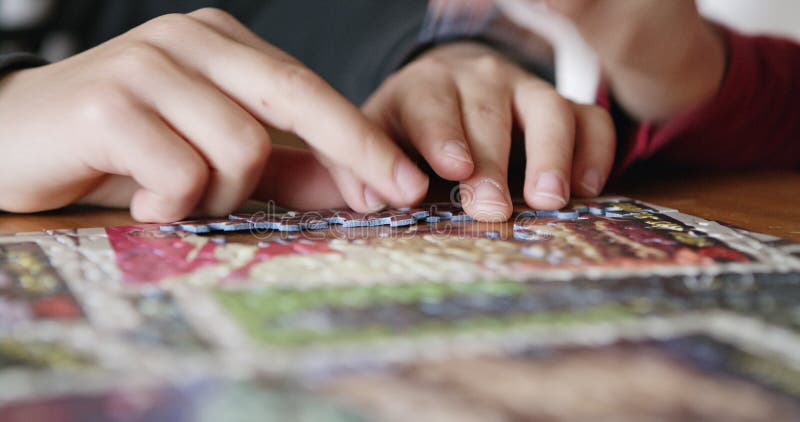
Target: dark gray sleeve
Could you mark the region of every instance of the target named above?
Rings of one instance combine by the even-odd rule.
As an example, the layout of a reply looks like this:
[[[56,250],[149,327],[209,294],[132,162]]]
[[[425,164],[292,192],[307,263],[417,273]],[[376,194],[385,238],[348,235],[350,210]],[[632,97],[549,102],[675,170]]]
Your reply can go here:
[[[184,13],[203,7],[217,7],[230,12],[264,39],[296,57],[322,76],[354,102],[361,103],[392,72],[402,65],[420,46],[418,36],[427,8],[428,0],[179,0],[166,2],[162,0],[106,0],[70,0],[72,5],[85,12],[94,5],[91,22],[81,24],[85,49],[111,38],[154,17],[169,13]],[[80,20],[86,22],[85,14]],[[79,22],[77,18],[69,21]]]
[[[265,39],[295,56],[326,79],[352,101],[359,105],[376,89],[385,78],[413,56],[416,51],[422,48],[418,38],[427,7],[427,0],[281,0],[273,1],[248,22],[251,28]]]
[[[353,102],[360,104],[392,73],[423,51],[436,43],[467,39],[490,45],[524,67],[547,80],[553,80],[552,51],[541,40],[499,15],[486,23],[491,25],[477,33],[452,34],[449,39],[440,40],[422,37],[428,7],[428,0],[275,0],[268,2],[254,17],[239,16],[246,23],[263,38],[295,56],[326,79]]]
[[[392,73],[429,45],[419,40],[428,5],[428,0],[177,0],[173,1],[153,0],[66,0],[70,6],[62,10],[61,16],[74,16],[66,20],[82,34],[83,48],[87,48],[111,38],[154,17],[169,13],[184,13],[203,7],[217,7],[228,11],[264,39],[294,56],[318,73],[353,102],[360,104]]]

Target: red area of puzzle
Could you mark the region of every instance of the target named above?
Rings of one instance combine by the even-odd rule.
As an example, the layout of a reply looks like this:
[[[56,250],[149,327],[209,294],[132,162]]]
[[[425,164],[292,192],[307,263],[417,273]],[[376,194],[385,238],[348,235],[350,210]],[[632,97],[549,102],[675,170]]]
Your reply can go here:
[[[33,315],[38,319],[63,319],[63,320],[80,318],[82,315],[81,311],[76,302],[69,296],[63,295],[41,299],[32,304]]]
[[[477,223],[452,220],[459,210],[431,205],[425,215],[436,215],[448,221],[440,223],[412,217],[415,209],[404,215],[412,220],[413,235],[432,234],[445,237],[487,237],[516,243],[527,258],[509,260],[506,264],[510,269],[523,272],[554,268],[565,269],[630,267],[698,265],[702,266],[731,262],[748,263],[751,258],[698,231],[665,215],[656,215],[646,207],[634,203],[613,202],[606,204],[578,204],[558,212],[522,211],[514,221],[514,239],[501,239],[500,232],[488,232]],[[209,229],[218,220],[202,220],[165,226],[146,225],[108,228],[107,233],[125,281],[129,283],[156,283],[167,278],[189,274],[205,267],[229,263],[228,252],[217,249],[226,247],[226,234],[217,230],[216,241],[190,232],[198,227]],[[310,230],[321,236],[316,239],[272,239],[259,244],[249,261],[236,264],[220,281],[246,280],[254,266],[278,256],[337,252],[328,245],[330,232]],[[341,221],[327,228],[349,239],[358,229],[366,232],[356,236],[369,242],[378,233],[369,228],[346,228]],[[322,221],[312,213],[291,218],[304,221]],[[236,214],[231,221],[241,224],[241,219],[249,216]],[[370,220],[374,216],[360,215],[357,219]],[[264,232],[279,233],[278,228]],[[342,211],[328,211],[333,215]],[[536,249],[525,250],[529,246]]]
[[[198,251],[193,259],[189,260],[189,254],[197,249],[197,245],[186,241],[176,234],[157,234],[146,226],[121,226],[107,228],[108,239],[114,249],[118,265],[124,276],[124,281],[132,283],[150,283],[157,282],[165,278],[189,273],[206,266],[217,264],[218,260],[214,253],[215,243],[209,242]]]
[[[109,241],[114,250],[118,266],[122,273],[124,281],[128,283],[156,283],[164,279],[191,273],[202,268],[222,263],[216,253],[217,249],[224,246],[211,241],[207,242],[198,248],[197,244],[185,240],[182,233],[165,233],[160,231],[157,226],[121,226],[106,228]],[[250,262],[230,273],[226,278],[231,281],[246,278],[253,266],[277,256],[299,254],[329,253],[334,252],[325,241],[298,240],[284,243],[270,243],[258,248]]]

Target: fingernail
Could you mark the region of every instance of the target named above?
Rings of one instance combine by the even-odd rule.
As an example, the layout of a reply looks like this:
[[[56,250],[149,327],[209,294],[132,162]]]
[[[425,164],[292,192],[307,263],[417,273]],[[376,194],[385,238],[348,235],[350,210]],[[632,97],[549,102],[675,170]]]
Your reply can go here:
[[[370,186],[365,186],[363,193],[364,200],[367,206],[372,212],[381,210],[386,208],[386,204],[377,192],[375,192]]]
[[[539,175],[539,177],[535,186],[535,192],[534,196],[548,199],[558,201],[561,206],[565,206],[567,202],[565,190],[565,184],[562,177],[558,173],[552,172],[547,172]]]
[[[455,141],[450,141],[445,143],[442,149],[443,154],[450,159],[465,163],[472,165],[473,163],[472,159],[468,150],[466,146],[463,142]]]
[[[581,182],[581,186],[592,196],[597,196],[601,189],[601,177],[599,172],[593,169],[589,169],[591,170],[586,171],[583,177]]]
[[[510,204],[508,197],[501,185],[496,181],[489,179],[484,179],[474,189],[475,212],[481,220],[503,220],[507,218]]]
[[[428,179],[410,160],[404,159],[397,164],[395,177],[397,184],[407,200],[417,200],[422,196],[427,189],[428,185]]]

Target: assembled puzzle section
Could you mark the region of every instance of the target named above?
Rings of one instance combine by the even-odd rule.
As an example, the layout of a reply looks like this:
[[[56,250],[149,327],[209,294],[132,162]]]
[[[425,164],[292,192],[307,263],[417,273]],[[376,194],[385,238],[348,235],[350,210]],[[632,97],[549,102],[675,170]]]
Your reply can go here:
[[[473,222],[456,205],[436,204],[369,215],[337,210],[313,212],[262,212],[232,215],[230,220],[194,221],[161,226],[157,232],[148,227],[119,228],[109,233],[126,280],[149,283],[180,279],[189,273],[196,282],[212,285],[225,281],[270,285],[286,283],[295,287],[330,284],[432,281],[465,281],[491,278],[565,280],[581,277],[597,278],[626,277],[632,274],[668,276],[710,276],[724,272],[792,271],[800,266],[793,255],[725,226],[695,218],[670,209],[621,198],[602,198],[593,201],[575,202],[569,208],[557,211],[532,211],[519,205],[510,223],[499,224]],[[226,232],[220,227],[232,221],[237,225]],[[391,224],[392,217],[403,224]]]
[[[99,409],[109,402],[135,402],[146,415],[226,409],[224,403],[238,402],[243,415],[321,420],[402,420],[429,415],[445,421],[555,419],[582,419],[596,414],[610,420],[632,415],[640,419],[670,415],[731,420],[800,419],[800,265],[798,245],[619,196],[578,202],[560,211],[533,211],[518,203],[510,223],[473,222],[459,207],[441,203],[364,215],[336,209],[310,212],[271,210],[182,223],[52,231],[0,237],[0,302],[0,354],[0,412],[26,421],[44,409],[59,409],[65,420],[87,419],[80,409]],[[589,406],[584,397],[598,397]]]
[[[0,244],[0,326],[35,320],[74,320],[83,317],[82,312],[70,290],[57,270],[39,245],[33,241],[13,244]]]
[[[304,230],[320,230],[335,225],[345,228],[384,226],[403,227],[421,223],[437,223],[442,221],[461,222],[475,221],[460,206],[447,203],[437,203],[415,208],[403,208],[373,213],[357,213],[350,210],[338,209],[305,212],[268,210],[251,213],[235,213],[230,215],[228,219],[184,221],[160,226],[161,231],[170,232],[180,230],[197,234],[216,232],[235,232],[259,230],[274,230],[284,232],[298,232]],[[517,213],[514,217],[526,219],[535,218],[576,219],[587,214],[616,218],[633,217],[642,213],[674,212],[677,210],[641,205],[634,206],[622,201],[608,201],[604,203],[596,202],[573,202],[569,207],[559,210],[528,210]]]

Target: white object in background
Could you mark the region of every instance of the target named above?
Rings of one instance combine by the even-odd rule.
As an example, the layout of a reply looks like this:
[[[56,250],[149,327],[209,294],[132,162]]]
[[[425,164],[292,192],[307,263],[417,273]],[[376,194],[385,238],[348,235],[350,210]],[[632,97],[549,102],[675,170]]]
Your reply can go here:
[[[519,25],[530,29],[551,43],[555,51],[556,81],[557,89],[564,97],[580,103],[594,103],[600,76],[600,66],[596,56],[592,50],[584,41],[572,23],[568,20],[547,10],[543,3],[532,3],[528,0],[497,0],[497,4],[507,17]]]
[[[530,0],[497,0],[498,4],[510,19],[542,36],[552,43],[556,52],[556,66],[557,88],[562,95],[577,102],[594,102],[600,75],[600,68],[596,56],[569,21],[548,11],[543,4],[531,4]],[[699,9],[704,16],[746,33],[764,33],[792,37],[800,42],[800,0],[698,0]]]
[[[731,26],[740,31],[751,34],[758,33],[764,33],[790,37],[800,41],[800,1],[796,0],[698,0],[698,5],[702,14],[714,20]]]

